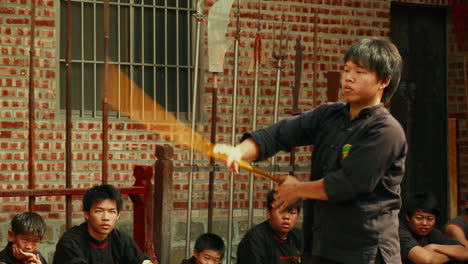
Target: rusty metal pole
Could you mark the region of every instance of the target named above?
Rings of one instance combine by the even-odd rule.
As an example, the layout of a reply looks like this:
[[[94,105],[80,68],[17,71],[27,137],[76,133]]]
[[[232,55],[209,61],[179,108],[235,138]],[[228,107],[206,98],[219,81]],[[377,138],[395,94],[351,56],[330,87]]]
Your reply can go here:
[[[65,63],[66,71],[66,144],[66,151],[65,155],[66,163],[66,187],[67,189],[72,187],[72,182],[71,178],[72,170],[72,109],[71,95],[72,97],[71,70],[72,59],[71,52],[71,43],[72,38],[71,31],[71,0],[67,0],[67,28],[66,51],[66,65]],[[72,199],[71,195],[66,195],[66,229],[71,228],[72,222]]]
[[[237,0],[237,31],[235,39],[234,50],[234,81],[233,86],[232,105],[233,105],[232,109],[231,138],[231,145],[235,145],[236,141],[237,110],[237,103],[238,81],[239,54],[240,36],[241,31],[240,26],[240,0]],[[228,222],[227,251],[226,256],[231,256],[233,232],[234,204],[234,173],[231,171],[229,181],[229,203]],[[231,264],[231,258],[229,257],[227,259],[227,264]]]
[[[254,75],[254,91],[253,100],[252,127],[252,131],[257,130],[257,112],[258,100],[259,78],[259,70],[262,53],[261,40],[260,29],[261,5],[260,0],[258,0],[258,9],[257,28],[257,32],[254,43],[254,64],[255,68]],[[250,171],[249,178],[249,190],[248,194],[249,198],[248,223],[248,228],[251,228],[253,224],[253,216],[254,204],[253,204],[255,188],[254,183],[254,173]]]
[[[29,189],[35,189],[36,178],[35,175],[35,115],[35,105],[34,82],[34,59],[35,51],[34,47],[35,37],[35,0],[31,0],[31,10],[30,33],[30,52],[29,83],[29,125],[28,148],[29,161],[28,166],[28,175]],[[28,203],[28,211],[34,211],[35,203],[35,196],[29,196]]]
[[[108,154],[109,150],[108,139],[108,83],[109,61],[108,57],[109,37],[109,0],[105,0],[104,3],[104,72],[103,85],[102,108],[102,184],[108,184]]]
[[[318,57],[318,10],[316,9],[314,13],[314,41],[313,39],[314,45],[314,53],[313,58],[314,56],[313,69],[313,103],[312,108],[317,107],[317,89],[318,61],[317,63]]]
[[[196,12],[193,16],[196,20],[195,50],[194,67],[193,95],[192,107],[191,126],[191,130],[190,151],[189,155],[190,159],[190,165],[193,169],[194,165],[194,153],[195,137],[196,119],[197,99],[199,80],[199,66],[200,44],[203,40],[200,35],[201,35],[201,30],[202,24],[204,17],[201,7],[202,0],[198,0],[196,4],[197,8]],[[185,257],[188,258],[191,252],[190,245],[192,206],[193,180],[193,171],[192,169],[189,174],[188,185],[188,193],[187,214],[186,245]]]
[[[276,72],[276,81],[274,111],[273,119],[273,123],[277,123],[279,114],[279,102],[281,82],[281,73],[284,68],[283,63],[287,56],[286,52],[288,47],[289,25],[286,25],[287,30],[286,35],[285,47],[283,50],[283,39],[284,37],[283,32],[284,14],[283,10],[281,17],[281,23],[278,51],[276,51],[275,40],[275,25],[273,28],[273,50],[272,57],[277,61]],[[273,156],[270,163],[272,170],[272,174],[275,175],[276,171],[276,160],[277,156]],[[274,188],[273,187],[273,182],[270,182],[270,189]]]

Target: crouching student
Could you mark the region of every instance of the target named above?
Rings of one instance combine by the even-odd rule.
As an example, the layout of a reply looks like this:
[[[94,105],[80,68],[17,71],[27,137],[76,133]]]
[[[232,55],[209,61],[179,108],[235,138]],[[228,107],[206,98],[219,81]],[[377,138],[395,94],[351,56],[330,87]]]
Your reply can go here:
[[[270,191],[267,196],[267,208],[266,212],[267,220],[250,229],[242,239],[238,246],[237,253],[237,264],[292,264],[301,263],[301,259],[303,243],[303,231],[295,226],[299,216],[302,205],[302,199],[290,205],[284,211],[271,207],[274,202],[274,191]]]
[[[447,263],[451,261],[468,261],[468,249],[458,242],[442,234],[435,226],[439,212],[438,203],[434,196],[429,193],[418,193],[410,196],[404,205],[404,219],[401,220],[399,230],[401,249],[401,255],[404,264],[417,263]]]
[[[67,230],[58,241],[53,261],[54,264],[147,264],[151,264],[151,258],[142,253],[134,241],[129,235],[114,228],[119,218],[123,202],[119,191],[111,185],[100,185],[90,189],[83,195],[83,210],[86,221],[80,225]]]
[[[11,222],[11,228],[8,232],[9,241],[4,250],[0,252],[0,263],[11,264],[47,264],[47,262],[41,254],[37,250],[46,231],[46,225],[42,217],[35,213],[31,212],[27,212],[16,215]]]
[[[216,264],[221,263],[224,255],[225,250],[225,246],[222,238],[215,234],[211,233],[205,233],[198,237],[196,241],[194,246],[193,255],[190,259],[186,259],[181,262],[181,264]]]

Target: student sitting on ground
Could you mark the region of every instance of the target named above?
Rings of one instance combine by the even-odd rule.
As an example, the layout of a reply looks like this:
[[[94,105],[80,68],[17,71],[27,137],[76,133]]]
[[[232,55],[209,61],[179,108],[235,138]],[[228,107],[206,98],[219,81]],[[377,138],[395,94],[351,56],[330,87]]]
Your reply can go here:
[[[190,259],[186,259],[181,262],[181,264],[214,264],[221,263],[224,255],[225,247],[224,243],[221,237],[215,234],[211,233],[205,233],[198,237],[196,241],[194,246],[193,255]]]
[[[54,264],[143,264],[148,264],[152,263],[149,257],[142,253],[134,241],[129,235],[114,228],[119,218],[123,202],[119,191],[111,185],[100,185],[90,189],[84,194],[83,201],[83,210],[86,221],[80,225],[72,228],[66,231],[57,243],[56,250],[53,261]]]
[[[237,255],[237,264],[248,264],[252,263],[259,264],[285,264],[300,263],[300,259],[303,243],[303,239],[302,230],[295,227],[302,205],[302,201],[300,200],[288,206],[286,210],[282,211],[272,207],[274,200],[274,191],[270,191],[267,196],[267,208],[266,212],[267,220],[250,229],[243,238],[238,246]]]
[[[402,260],[404,264],[413,263],[446,263],[452,260],[461,261],[468,261],[468,249],[458,242],[442,234],[438,229],[434,228],[439,214],[438,203],[434,196],[429,193],[418,193],[410,196],[404,205],[404,219],[401,220],[399,230]]]
[[[8,231],[8,236],[9,240],[8,244],[3,251],[0,252],[0,263],[11,264],[47,264],[47,262],[41,254],[37,250],[46,231],[47,227],[42,217],[35,213],[31,212],[27,212],[16,215],[11,222],[11,230]]]
[[[444,234],[445,234],[451,238],[458,241],[464,245],[468,248],[468,208],[465,208],[462,214],[455,218],[451,220],[449,220],[443,229]]]

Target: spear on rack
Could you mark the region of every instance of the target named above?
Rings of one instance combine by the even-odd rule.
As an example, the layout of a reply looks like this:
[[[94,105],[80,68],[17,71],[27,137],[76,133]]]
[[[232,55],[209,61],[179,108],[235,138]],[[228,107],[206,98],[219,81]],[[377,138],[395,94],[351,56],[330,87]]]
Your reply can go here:
[[[285,37],[283,34],[284,14],[283,12],[281,16],[280,31],[278,50],[276,47],[276,42],[275,25],[273,28],[273,50],[272,57],[277,60],[276,70],[277,68],[276,81],[275,101],[274,110],[274,118],[273,123],[278,123],[279,107],[279,96],[280,92],[281,72],[284,69],[283,62],[287,56],[285,52],[288,46],[288,42],[289,28],[286,24],[287,31]],[[275,156],[271,158],[271,165],[273,168],[276,164]],[[286,38],[285,45],[283,49],[283,39]],[[270,187],[273,188],[273,182],[270,182]],[[274,175],[274,171],[272,174]]]
[[[252,130],[256,130],[257,120],[257,108],[258,98],[259,76],[259,70],[260,64],[265,64],[265,56],[263,56],[263,48],[260,30],[261,5],[260,0],[258,2],[257,31],[254,42],[254,46],[253,55],[249,65],[248,73],[254,72],[254,88],[253,103],[252,126]],[[254,175],[252,171],[249,176],[249,204],[248,225],[249,229],[253,224],[253,214],[254,180]]]
[[[190,166],[194,165],[194,154],[195,136],[196,138],[195,130],[196,112],[198,100],[197,99],[198,92],[199,76],[199,65],[200,43],[203,39],[201,37],[201,32],[202,24],[204,17],[201,6],[202,0],[198,0],[196,13],[192,16],[196,19],[195,59],[194,72],[193,91],[192,114],[191,119],[190,142]],[[191,221],[191,215],[193,183],[193,173],[192,170],[189,174],[189,184],[187,216],[186,244],[186,258],[188,258],[191,253],[190,249]],[[162,259],[163,263],[168,261],[166,259]],[[167,256],[163,254],[162,258],[167,258]]]
[[[218,76],[219,72],[223,72],[224,58],[226,52],[230,45],[230,42],[226,39],[227,27],[229,23],[229,16],[234,0],[218,0],[211,8],[208,15],[208,46],[209,72],[213,72],[212,101],[211,130],[210,140],[212,144],[216,144],[217,120],[217,105],[218,83]],[[208,230],[211,230],[212,226],[212,220],[213,210],[211,205],[213,198],[214,175],[215,171],[210,171],[209,176],[209,196],[210,205],[208,215],[209,221],[208,226]],[[210,159],[210,165],[215,166],[215,160],[213,156]]]
[[[299,109],[299,99],[301,82],[302,64],[302,50],[303,52],[302,45],[299,38],[296,41],[295,68],[295,78],[294,85],[292,89],[293,93],[293,105],[291,113],[292,116],[295,116],[301,114],[301,112]],[[290,175],[294,176],[294,171],[295,159],[296,149],[294,148],[293,147],[290,153],[290,164],[291,168]]]

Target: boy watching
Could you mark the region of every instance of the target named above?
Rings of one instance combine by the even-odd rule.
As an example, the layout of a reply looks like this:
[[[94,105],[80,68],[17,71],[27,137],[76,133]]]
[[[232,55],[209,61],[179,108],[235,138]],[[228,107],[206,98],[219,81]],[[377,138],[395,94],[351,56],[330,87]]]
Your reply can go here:
[[[45,223],[41,216],[32,212],[26,212],[16,215],[11,222],[11,230],[8,231],[9,242],[3,251],[0,252],[0,263],[11,264],[47,264],[47,262],[41,254],[37,250],[47,228]]]
[[[142,253],[134,241],[129,235],[114,228],[119,218],[123,202],[119,191],[111,185],[100,185],[90,189],[84,194],[83,201],[83,209],[86,221],[80,225],[67,230],[60,239],[57,244],[54,256],[53,263],[58,264],[86,264],[90,263],[95,264],[151,264],[150,258]]]
[[[438,203],[434,196],[429,193],[418,193],[410,196],[404,205],[404,219],[401,220],[399,230],[401,249],[402,260],[404,264],[417,263],[446,263],[453,260],[460,261],[468,261],[468,250],[460,243],[442,234],[438,229],[434,229],[439,212]]]
[[[274,192],[272,189],[267,196],[267,208],[266,212],[267,220],[250,229],[242,239],[238,246],[237,255],[237,264],[247,264],[251,263],[262,264],[290,264],[301,263],[300,257],[302,253],[303,241],[303,234],[301,230],[295,226],[297,222],[302,204],[302,200],[297,201],[286,208],[285,210],[281,211],[277,208],[273,208],[274,198]]]
[[[223,258],[225,250],[225,246],[222,238],[215,234],[211,233],[205,233],[198,237],[196,241],[194,246],[193,255],[190,259],[186,259],[181,262],[181,264],[217,264],[221,262]]]

